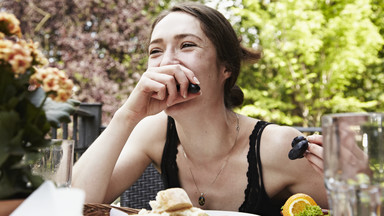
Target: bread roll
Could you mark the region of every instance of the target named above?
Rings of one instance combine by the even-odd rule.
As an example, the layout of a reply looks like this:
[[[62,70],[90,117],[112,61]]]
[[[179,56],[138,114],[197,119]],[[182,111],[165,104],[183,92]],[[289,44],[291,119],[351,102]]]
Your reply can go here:
[[[184,209],[192,208],[192,204],[186,192],[181,188],[171,188],[169,189],[163,190],[159,192],[158,193],[156,197],[156,201],[150,201],[150,205],[153,211],[160,212],[166,211],[167,212],[172,211],[176,211]]]
[[[142,209],[138,214],[138,216],[209,216],[201,208],[193,207],[191,202],[187,194],[184,189],[180,188],[171,188],[164,190],[158,192],[155,201],[150,201],[149,203],[152,209],[153,210]]]

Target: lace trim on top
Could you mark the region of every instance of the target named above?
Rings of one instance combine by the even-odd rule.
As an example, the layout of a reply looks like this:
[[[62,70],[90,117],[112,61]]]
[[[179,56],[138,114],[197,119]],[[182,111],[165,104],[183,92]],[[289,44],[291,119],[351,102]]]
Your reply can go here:
[[[246,212],[265,216],[272,215],[280,215],[280,207],[273,207],[270,199],[266,193],[264,187],[262,172],[262,167],[260,157],[260,143],[261,135],[265,127],[271,123],[263,121],[258,121],[254,128],[249,138],[250,142],[249,151],[247,157],[248,163],[249,165],[247,173],[248,182],[247,187],[244,192],[245,196],[245,200],[238,210],[241,212]],[[163,152],[161,165],[162,177],[165,188],[181,187],[179,179],[179,170],[176,161],[176,157],[178,152],[177,147],[179,140],[173,117],[168,116],[168,122],[166,140]]]

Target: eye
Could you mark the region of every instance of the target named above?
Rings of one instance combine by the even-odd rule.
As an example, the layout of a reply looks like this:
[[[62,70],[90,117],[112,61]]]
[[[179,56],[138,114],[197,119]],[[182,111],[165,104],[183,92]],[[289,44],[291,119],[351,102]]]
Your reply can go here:
[[[189,42],[184,42],[183,44],[182,42],[181,48],[185,48],[192,47],[196,46],[196,44]]]
[[[160,53],[160,50],[158,49],[151,49],[149,53],[149,55],[151,55],[155,54]]]

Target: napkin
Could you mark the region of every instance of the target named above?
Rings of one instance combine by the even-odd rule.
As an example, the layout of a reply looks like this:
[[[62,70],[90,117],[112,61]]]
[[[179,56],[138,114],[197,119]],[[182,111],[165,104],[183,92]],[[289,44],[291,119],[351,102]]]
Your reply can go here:
[[[117,209],[111,208],[110,212],[110,216],[127,216],[128,214],[124,212]]]
[[[83,190],[75,188],[56,188],[52,181],[45,181],[42,185],[31,194],[10,216],[26,216],[24,215],[33,216],[75,216],[83,216],[83,208],[85,197],[85,193]]]

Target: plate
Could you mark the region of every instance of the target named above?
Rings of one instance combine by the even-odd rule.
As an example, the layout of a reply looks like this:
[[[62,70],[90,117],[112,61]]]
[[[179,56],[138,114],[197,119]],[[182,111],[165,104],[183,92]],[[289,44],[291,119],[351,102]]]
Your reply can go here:
[[[247,213],[241,212],[229,211],[213,210],[204,210],[208,215],[213,216],[258,216],[258,215]]]

